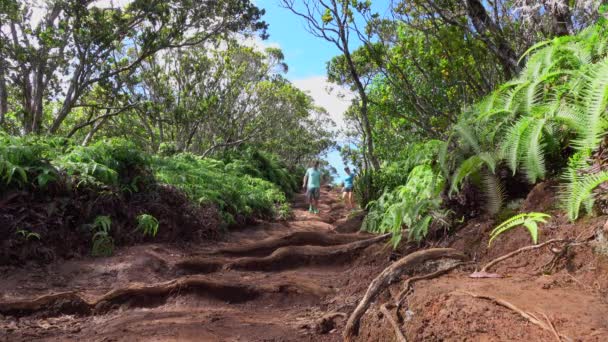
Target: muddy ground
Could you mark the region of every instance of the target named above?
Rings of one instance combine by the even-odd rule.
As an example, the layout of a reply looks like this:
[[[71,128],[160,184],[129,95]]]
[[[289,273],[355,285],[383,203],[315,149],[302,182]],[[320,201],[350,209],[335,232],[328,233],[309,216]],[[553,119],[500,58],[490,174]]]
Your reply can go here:
[[[371,281],[396,258],[382,238],[358,231],[362,217],[350,217],[334,192],[323,192],[320,216],[308,213],[302,196],[296,198],[293,221],[282,223],[266,222],[232,231],[222,241],[184,245],[152,244],[120,248],[111,258],[86,258],[55,262],[44,266],[4,267],[0,270],[0,341],[341,341],[346,319],[358,304]],[[445,275],[413,283],[400,310],[388,305],[389,314],[409,341],[608,341],[608,265],[602,231],[607,217],[594,218],[572,225],[559,215],[542,230],[541,242],[559,237],[579,241],[562,251],[563,243],[523,252],[492,267],[487,273],[501,278],[469,278],[470,274],[492,259],[530,244],[526,231],[513,231],[498,239],[492,248],[487,249],[487,235],[495,222],[481,219],[471,221],[452,237],[420,246],[406,246],[402,252],[431,247],[453,247],[467,254],[468,262]],[[394,341],[397,335],[380,309],[382,303],[393,303],[407,277],[434,272],[433,266],[421,266],[396,281],[376,298],[363,317],[356,341]]]

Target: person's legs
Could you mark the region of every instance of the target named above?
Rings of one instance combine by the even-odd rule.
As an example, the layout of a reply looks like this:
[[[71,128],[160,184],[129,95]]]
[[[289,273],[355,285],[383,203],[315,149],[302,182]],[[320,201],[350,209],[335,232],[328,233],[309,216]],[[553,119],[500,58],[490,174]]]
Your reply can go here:
[[[308,188],[306,192],[307,202],[309,205],[309,209],[308,211],[312,213],[313,211],[314,192],[312,191],[315,189]]]
[[[313,195],[314,205],[313,212],[318,214],[319,212],[318,207],[320,195],[320,190],[319,188],[315,188],[314,197]]]
[[[345,207],[347,209],[351,209],[352,207],[352,189],[346,188],[343,194],[344,195]]]

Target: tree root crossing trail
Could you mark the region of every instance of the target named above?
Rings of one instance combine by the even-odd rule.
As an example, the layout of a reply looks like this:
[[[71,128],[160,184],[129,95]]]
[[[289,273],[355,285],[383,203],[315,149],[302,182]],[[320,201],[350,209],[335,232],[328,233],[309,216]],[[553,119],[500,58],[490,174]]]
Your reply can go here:
[[[386,242],[388,237],[359,233],[360,218],[347,218],[348,214],[333,192],[323,192],[319,216],[308,213],[303,195],[296,198],[293,220],[282,223],[264,223],[230,231],[223,241],[201,246],[144,245],[120,249],[114,257],[61,261],[44,267],[32,266],[4,271],[5,280],[0,293],[0,340],[21,341],[45,340],[136,341],[341,341],[341,329],[335,327],[338,321],[342,327],[347,317],[345,312],[351,312],[370,282],[388,263]],[[358,258],[363,254],[371,256],[380,254],[383,258]]]
[[[586,243],[593,237],[581,239],[571,265],[583,265],[577,273],[569,273],[568,268],[548,276],[537,271],[555,256],[544,245],[551,241],[571,241],[556,235],[545,244],[522,248],[520,243],[477,261],[469,258],[485,250],[485,242],[474,248],[455,247],[464,240],[456,239],[442,247],[407,244],[400,258],[392,258],[387,235],[375,235],[359,232],[362,217],[345,211],[336,192],[322,192],[321,215],[309,214],[302,194],[296,198],[293,218],[288,222],[262,223],[231,230],[222,241],[185,245],[153,244],[122,248],[113,257],[63,260],[42,267],[34,265],[0,269],[0,341],[358,341],[608,341],[607,303],[599,299],[608,284],[604,263],[596,260]],[[574,236],[573,227],[565,227],[564,232]],[[522,231],[523,246],[528,237]],[[577,279],[594,279],[585,283]]]

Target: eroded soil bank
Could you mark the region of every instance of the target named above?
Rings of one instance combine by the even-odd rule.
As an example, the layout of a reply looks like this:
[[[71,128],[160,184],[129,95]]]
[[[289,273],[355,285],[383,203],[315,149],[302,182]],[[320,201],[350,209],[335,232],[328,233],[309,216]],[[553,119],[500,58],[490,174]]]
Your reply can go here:
[[[487,248],[487,234],[495,222],[480,219],[471,222],[449,238],[422,246],[410,245],[394,254],[385,243],[386,238],[358,232],[361,217],[348,217],[335,192],[323,192],[320,216],[307,213],[303,197],[296,198],[293,221],[283,223],[261,223],[231,232],[220,242],[187,245],[151,244],[120,248],[113,257],[58,261],[45,266],[5,267],[0,270],[0,341],[67,340],[106,341],[341,341],[345,324],[374,278],[405,253],[432,247],[452,247],[466,255],[467,261],[445,275],[412,283],[399,310],[393,304],[401,291],[406,279],[434,272],[444,264],[436,262],[416,266],[379,293],[363,316],[355,341],[396,341],[395,329],[389,322],[386,312],[409,341],[603,341],[608,340],[608,263],[604,255],[603,227],[607,217],[600,217],[572,225],[558,215],[542,230],[541,242],[553,239],[571,239],[579,242],[568,245],[558,243],[520,253],[491,267],[486,273],[500,278],[471,278],[470,274],[491,260],[530,244],[526,231],[513,231],[500,238],[491,249]]]

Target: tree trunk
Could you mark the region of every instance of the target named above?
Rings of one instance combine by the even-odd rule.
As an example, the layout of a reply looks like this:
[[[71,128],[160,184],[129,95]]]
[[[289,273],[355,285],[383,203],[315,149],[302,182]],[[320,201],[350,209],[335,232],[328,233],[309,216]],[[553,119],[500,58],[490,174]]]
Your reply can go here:
[[[558,36],[562,36],[569,35],[573,29],[573,25],[572,21],[570,8],[569,4],[562,0],[558,3],[551,6],[548,6],[545,1],[545,9],[551,13],[552,27],[552,31],[553,35]]]
[[[348,39],[346,36],[345,27],[342,22],[338,22],[340,34],[339,34],[343,47],[343,53],[349,67],[350,72],[359,94],[361,98],[361,104],[360,111],[363,129],[365,133],[365,142],[369,158],[372,165],[375,170],[379,170],[380,166],[379,162],[375,155],[371,125],[370,124],[368,114],[368,97],[350,53],[348,45]]]
[[[515,52],[504,38],[500,29],[490,17],[487,12],[481,1],[477,0],[463,0],[466,8],[467,13],[475,29],[483,38],[484,43],[490,48],[500,61],[505,71],[507,78],[510,78],[521,70],[517,61],[517,57]]]
[[[5,74],[6,70],[4,65],[4,61],[0,60],[0,125],[4,124],[5,117],[8,111],[8,94],[6,84]]]
[[[92,139],[95,134],[101,127],[109,118],[110,117],[104,117],[96,122],[92,127],[85,137],[81,145],[84,146],[88,145]],[[108,110],[107,110],[106,114],[110,111]]]

